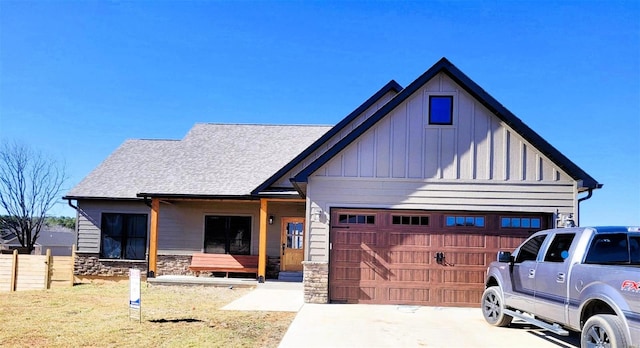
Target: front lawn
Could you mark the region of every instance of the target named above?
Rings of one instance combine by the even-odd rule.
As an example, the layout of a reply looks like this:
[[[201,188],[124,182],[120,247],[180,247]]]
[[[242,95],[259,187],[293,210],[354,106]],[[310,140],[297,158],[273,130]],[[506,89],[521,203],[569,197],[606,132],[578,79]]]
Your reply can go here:
[[[260,312],[224,311],[219,309],[251,290],[209,287],[161,286],[147,286],[143,281],[141,291],[142,321],[129,319],[129,286],[127,281],[83,284],[72,287],[42,291],[0,292],[0,346],[6,347],[195,347],[276,347],[296,314],[287,312]]]

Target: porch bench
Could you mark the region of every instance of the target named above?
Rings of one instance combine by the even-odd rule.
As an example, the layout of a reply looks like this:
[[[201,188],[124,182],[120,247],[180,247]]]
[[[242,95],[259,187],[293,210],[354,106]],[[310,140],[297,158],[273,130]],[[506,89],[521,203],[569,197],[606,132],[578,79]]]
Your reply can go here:
[[[189,270],[194,271],[197,277],[202,271],[219,272],[225,272],[227,278],[229,273],[255,273],[257,276],[258,270],[258,255],[241,255],[221,254],[199,253],[193,253]]]

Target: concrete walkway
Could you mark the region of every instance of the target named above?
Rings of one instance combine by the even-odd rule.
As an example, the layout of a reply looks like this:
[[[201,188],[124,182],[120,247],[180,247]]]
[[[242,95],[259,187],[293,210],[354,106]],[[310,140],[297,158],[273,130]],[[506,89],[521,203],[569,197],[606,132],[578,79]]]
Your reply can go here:
[[[255,289],[238,299],[223,307],[222,310],[268,311],[298,312],[303,305],[303,290],[302,283],[292,282],[268,281],[264,283],[258,283]]]

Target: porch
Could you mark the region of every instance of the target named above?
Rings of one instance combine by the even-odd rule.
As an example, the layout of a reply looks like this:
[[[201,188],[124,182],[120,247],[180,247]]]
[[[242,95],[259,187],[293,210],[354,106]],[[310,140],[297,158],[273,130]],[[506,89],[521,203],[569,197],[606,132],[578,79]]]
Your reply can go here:
[[[304,303],[303,286],[302,282],[296,282],[271,280],[261,283],[254,279],[236,278],[201,277],[178,275],[163,275],[155,278],[147,278],[147,283],[150,285],[172,286],[170,285],[185,286],[206,286],[225,287],[229,289],[240,288],[254,288],[249,293],[223,307],[222,310],[271,311],[298,312]]]

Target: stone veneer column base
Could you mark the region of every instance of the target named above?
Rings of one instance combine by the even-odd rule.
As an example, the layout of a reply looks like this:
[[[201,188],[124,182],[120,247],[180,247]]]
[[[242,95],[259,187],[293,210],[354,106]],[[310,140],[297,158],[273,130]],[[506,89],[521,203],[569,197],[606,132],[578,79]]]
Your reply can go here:
[[[311,303],[324,304],[329,303],[328,290],[329,269],[328,262],[306,261],[302,262],[304,269],[303,288],[304,286],[304,303]]]

